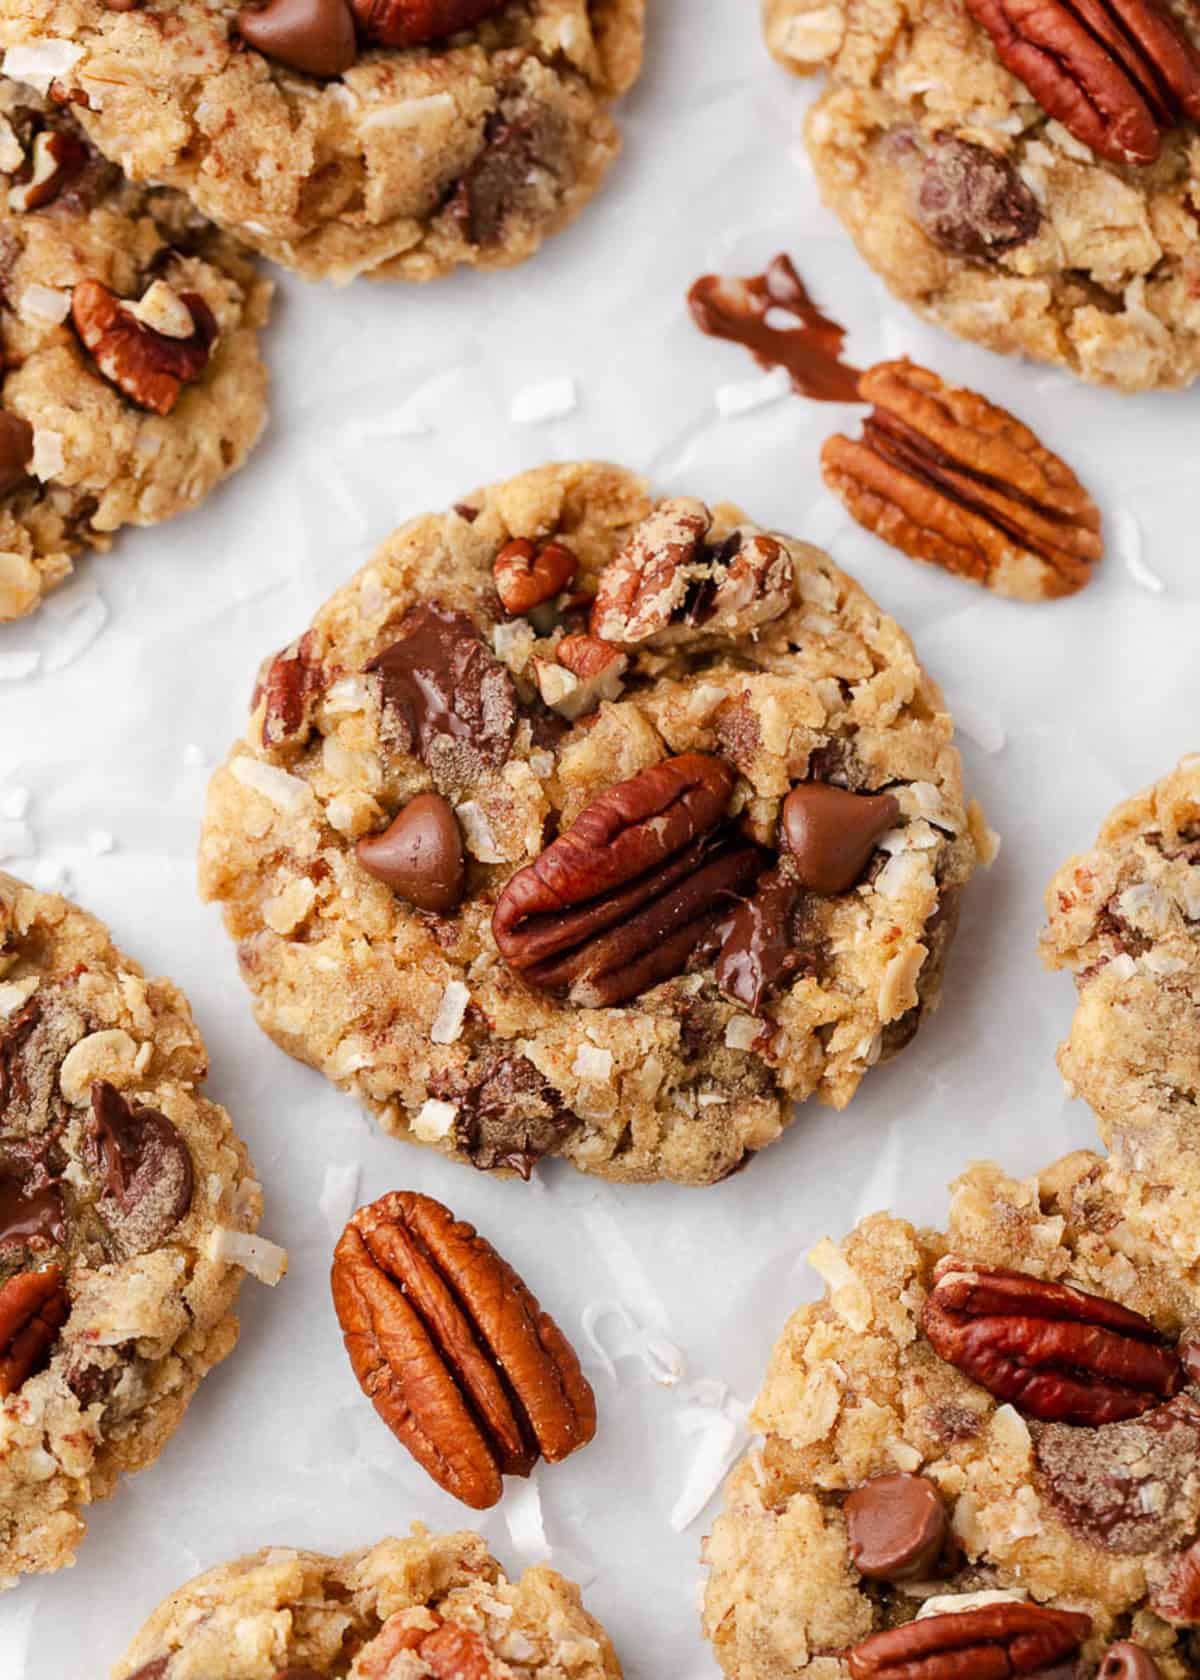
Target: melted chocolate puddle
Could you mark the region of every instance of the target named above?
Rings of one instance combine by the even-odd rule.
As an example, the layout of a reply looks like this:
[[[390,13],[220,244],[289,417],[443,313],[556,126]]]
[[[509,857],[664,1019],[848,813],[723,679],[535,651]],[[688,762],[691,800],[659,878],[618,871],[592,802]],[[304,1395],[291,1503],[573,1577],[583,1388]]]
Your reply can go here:
[[[862,401],[857,386],[862,371],[841,360],[846,330],[823,314],[810,297],[789,256],[781,253],[772,260],[763,274],[749,278],[707,275],[695,282],[687,297],[693,319],[704,333],[745,346],[763,369],[786,368],[795,392],[819,401],[851,403]],[[781,314],[797,324],[780,322]]]

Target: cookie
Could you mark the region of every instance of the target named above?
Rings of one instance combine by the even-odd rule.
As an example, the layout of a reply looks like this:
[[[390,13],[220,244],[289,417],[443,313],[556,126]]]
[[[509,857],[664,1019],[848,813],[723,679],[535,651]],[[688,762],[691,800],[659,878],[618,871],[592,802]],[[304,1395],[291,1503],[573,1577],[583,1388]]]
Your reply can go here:
[[[547,1567],[534,1567],[510,1583],[480,1536],[466,1532],[441,1537],[416,1525],[409,1539],[389,1539],[339,1558],[276,1546],[208,1571],[172,1595],[153,1613],[113,1672],[113,1680],[278,1680],[285,1674],[297,1680],[380,1680],[395,1674],[455,1680],[460,1676],[535,1676],[543,1680],[620,1680],[621,1670],[606,1632],[582,1606],[579,1589]]]
[[[197,215],[177,192],[133,186],[97,153],[68,112],[11,81],[0,81],[0,366],[0,622],[23,616],[72,571],[72,557],[83,549],[106,549],[120,526],[154,524],[197,505],[219,481],[240,466],[259,436],[266,418],[266,376],[257,337],[266,319],[270,289],[240,248]]]
[[[978,1644],[990,1650],[989,1674],[1040,1674],[1092,1680],[1112,1645],[1135,1644],[1133,1667],[1104,1667],[1105,1680],[1182,1680],[1197,1672],[1200,1502],[1200,1372],[1188,1341],[1200,1317],[1197,1291],[1163,1247],[1150,1248],[1131,1230],[1101,1158],[1080,1151],[1028,1181],[1015,1181],[990,1164],[975,1166],[954,1184],[947,1234],[920,1229],[889,1213],[870,1216],[840,1245],[823,1240],[810,1256],[828,1286],[824,1300],[795,1312],[776,1347],[751,1419],[766,1439],[734,1472],[709,1542],[705,1629],[725,1673],[740,1680],[806,1675],[818,1680],[926,1673],[932,1657]],[[984,1673],[964,1655],[954,1673]],[[1012,1667],[1001,1667],[995,1644],[1012,1654]]]
[[[260,1024],[280,1045],[367,1101],[388,1131],[485,1168],[528,1170],[542,1154],[612,1178],[711,1183],[775,1138],[810,1094],[843,1107],[869,1067],[907,1042],[937,995],[962,889],[988,839],[978,812],[967,813],[949,716],[902,630],[819,550],[692,499],[653,501],[638,478],[613,466],[550,466],[475,493],[451,511],[407,523],[263,672],[246,735],[212,781],[201,847],[201,892],[222,903]]]
[[[1184,122],[1152,137],[1153,161],[1111,161],[1067,127],[1083,108],[1104,110],[1119,134],[1117,95],[1061,105],[1055,93],[1040,89],[1054,116],[1004,63],[988,31],[972,17],[993,8],[988,0],[872,0],[860,6],[841,0],[764,0],[767,42],[779,61],[800,74],[827,66],[832,83],[807,118],[808,148],[825,201],[846,226],[862,255],[895,294],[929,321],[990,348],[1066,367],[1086,380],[1130,391],[1186,385],[1200,372],[1200,254],[1194,219],[1200,163],[1200,136]],[[1162,0],[1180,56],[1200,44],[1200,24],[1184,0]],[[1200,89],[1200,58],[1194,54],[1190,74]],[[1136,11],[1154,10],[1152,0],[1131,0]]]
[[[1040,945],[1046,965],[1074,972],[1079,1005],[1057,1060],[1068,1085],[1094,1108],[1136,1226],[1167,1239],[1185,1266],[1200,1262],[1200,1233],[1195,1212],[1200,1203],[1200,911],[1200,756],[1192,755],[1158,783],[1118,806],[1105,822],[1092,850],[1065,863],[1046,892],[1048,923]]]
[[[206,1054],[184,997],[166,980],[147,979],[92,916],[0,874],[0,1443],[0,1579],[8,1586],[23,1572],[50,1571],[70,1563],[84,1532],[83,1508],[114,1491],[122,1473],[152,1464],[179,1423],[201,1377],[231,1351],[238,1333],[232,1310],[244,1267],[273,1282],[281,1275],[283,1252],[252,1235],[261,1214],[260,1186],[226,1112],[202,1094]]]
[[[8,73],[54,78],[56,89],[81,102],[80,118],[97,145],[136,179],[159,181],[186,191],[203,214],[305,276],[347,282],[358,274],[425,281],[462,264],[495,269],[522,262],[584,207],[619,153],[619,137],[608,107],[637,77],[642,56],[643,0],[351,0],[303,0],[274,0],[262,10],[217,5],[211,0],[158,0],[121,10],[93,0],[2,0],[0,32]]]

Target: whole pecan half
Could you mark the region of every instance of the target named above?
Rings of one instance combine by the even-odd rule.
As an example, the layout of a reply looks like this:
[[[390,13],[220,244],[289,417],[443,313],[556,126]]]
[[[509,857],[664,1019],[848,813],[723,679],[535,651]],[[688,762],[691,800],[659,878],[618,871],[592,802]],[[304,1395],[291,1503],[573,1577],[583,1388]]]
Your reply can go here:
[[[1015,1601],[978,1606],[972,1609],[921,1618],[867,1637],[847,1654],[851,1680],[999,1680],[1035,1674],[1077,1651],[1092,1629],[1089,1616]]]
[[[496,589],[505,611],[513,615],[524,615],[570,586],[579,563],[573,551],[563,543],[552,541],[538,547],[528,539],[518,538],[510,541],[501,548],[493,563],[493,572]]]
[[[362,36],[371,43],[397,47],[410,47],[442,39],[458,31],[472,26],[500,9],[506,0],[350,0]]]
[[[218,334],[217,322],[206,302],[197,293],[172,294],[183,313],[157,316],[172,328],[168,333],[138,317],[134,308],[96,280],[87,280],[77,283],[72,294],[72,316],[77,333],[103,376],[136,404],[165,417],[175,407],[184,385],[203,374]],[[190,331],[178,332],[190,322]]]
[[[861,377],[862,398],[874,405],[858,442],[838,433],[822,448],[822,475],[859,523],[911,556],[983,584],[1000,594],[1027,600],[1043,600],[1068,595],[1085,586],[1103,552],[1098,508],[1071,469],[1014,416],[971,390],[947,387],[935,374],[906,360],[875,365]]]
[[[759,848],[734,837],[723,823],[734,785],[733,773],[721,760],[699,754],[685,754],[659,763],[599,795],[537,860],[514,875],[501,894],[493,915],[493,932],[502,956],[528,983],[548,989],[569,988],[570,1000],[585,1008],[623,1002],[681,971],[738,892],[761,873],[767,860]]]
[[[488,1508],[501,1498],[503,1474],[527,1475],[540,1457],[555,1463],[591,1440],[596,1426],[595,1399],[569,1343],[508,1264],[475,1231],[430,1197],[396,1191],[357,1211],[336,1246],[331,1282],[335,1307],[355,1375],[382,1418],[438,1484],[474,1509]]]
[[[1015,1405],[1023,1414],[1045,1421],[1097,1426],[1138,1416],[1178,1394],[1185,1381],[1181,1363],[1147,1319],[1130,1309],[1070,1286],[1007,1270],[979,1268],[947,1256],[936,1267],[934,1286],[923,1308],[923,1328],[935,1352],[997,1398]]]
[[[70,1309],[62,1269],[56,1264],[14,1276],[0,1290],[0,1399],[19,1391],[28,1378],[44,1367]]]
[[[1163,135],[1185,118],[1200,122],[1200,56],[1182,28],[1156,0],[967,0],[968,9],[988,32],[1004,65],[1024,83],[1044,111],[1100,156],[1119,164],[1148,164],[1159,156]]]
[[[737,530],[718,542],[707,541],[713,520],[705,504],[694,499],[682,498],[662,502],[638,527],[601,575],[591,613],[592,635],[619,644],[666,643],[695,635],[699,629],[733,635],[749,632],[786,611],[792,596],[792,562],[781,542],[764,533],[747,535]]]

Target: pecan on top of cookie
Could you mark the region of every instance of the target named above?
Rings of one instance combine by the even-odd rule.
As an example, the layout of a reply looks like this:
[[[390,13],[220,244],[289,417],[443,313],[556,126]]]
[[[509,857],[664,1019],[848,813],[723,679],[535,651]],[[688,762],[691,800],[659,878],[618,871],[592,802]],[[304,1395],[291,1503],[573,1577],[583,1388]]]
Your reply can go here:
[[[630,473],[589,464],[536,470],[404,527],[259,676],[248,733],[213,781],[202,849],[203,892],[223,902],[261,1024],[282,1043],[366,1099],[389,1131],[482,1166],[525,1172],[548,1152],[614,1178],[714,1182],[780,1133],[798,1097],[846,1104],[868,1067],[905,1044],[936,997],[961,889],[990,840],[965,803],[949,718],[902,631],[817,549],[690,497],[653,501]]]

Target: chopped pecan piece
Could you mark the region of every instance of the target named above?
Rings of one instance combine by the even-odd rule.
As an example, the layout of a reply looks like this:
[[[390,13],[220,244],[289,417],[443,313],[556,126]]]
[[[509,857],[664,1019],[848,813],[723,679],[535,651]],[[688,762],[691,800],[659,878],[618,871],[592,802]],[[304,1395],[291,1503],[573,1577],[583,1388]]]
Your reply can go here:
[[[356,1377],[382,1418],[439,1485],[473,1508],[484,1509],[500,1500],[503,1474],[527,1475],[540,1457],[555,1463],[590,1441],[596,1429],[595,1400],[568,1342],[515,1273],[484,1239],[439,1203],[421,1195],[396,1191],[357,1211],[336,1247],[332,1276],[333,1300]]]
[[[568,587],[574,578],[578,564],[575,554],[563,543],[552,541],[538,547],[528,539],[518,538],[510,541],[501,548],[493,563],[493,573],[497,591],[505,611],[515,616],[527,614]]]
[[[694,635],[698,628],[730,635],[747,633],[785,612],[792,598],[792,562],[781,542],[761,532],[747,536],[736,530],[717,544],[706,541],[712,522],[709,510],[698,500],[682,498],[665,501],[636,528],[626,545],[604,569],[592,610],[592,635],[619,644],[666,643]]]
[[[540,693],[546,705],[567,719],[574,720],[595,710],[602,701],[614,701],[620,693],[623,677],[629,663],[629,656],[613,644],[591,635],[577,634],[563,637],[558,643],[553,661],[535,660],[534,667]]]
[[[474,25],[500,9],[506,0],[350,0],[362,36],[371,43],[395,47],[410,47],[436,41]]]
[[[62,1268],[51,1264],[39,1271],[21,1273],[11,1278],[0,1290],[0,1399],[19,1391],[27,1379],[44,1367],[70,1309]]]
[[[1164,1620],[1175,1626],[1188,1626],[1200,1623],[1200,1541],[1176,1556],[1171,1566],[1166,1579],[1151,1597],[1149,1608]]]
[[[1076,1652],[1091,1631],[1091,1618],[1085,1615],[1014,1601],[921,1618],[868,1637],[847,1654],[851,1680],[1006,1680],[1010,1677],[1034,1675]]]
[[[32,426],[24,418],[0,409],[0,496],[5,496],[28,481],[32,462],[34,443]]]
[[[9,194],[9,206],[14,210],[27,212],[42,208],[52,202],[84,169],[88,160],[88,149],[78,137],[65,131],[43,130],[34,136],[26,166],[17,175]]]
[[[154,325],[138,316],[135,306],[123,301],[97,280],[83,280],[75,286],[72,297],[72,318],[81,341],[95,361],[100,373],[135,404],[165,417],[175,406],[185,384],[198,378],[207,366],[218,334],[218,325],[205,300],[196,293],[171,294],[182,313],[166,310],[158,300],[150,311]]]
[[[905,360],[873,366],[861,379],[862,399],[875,405],[858,442],[838,433],[827,441],[822,452],[823,476],[859,523],[911,556],[983,584],[997,593],[1031,601],[1066,596],[1085,586],[1103,552],[1098,508],[1072,471],[1012,415],[970,390],[947,387],[936,375]]]
[[[1011,1403],[1028,1416],[1046,1421],[1096,1426],[1135,1417],[1172,1398],[1184,1385],[1184,1372],[1175,1351],[1165,1346],[1150,1321],[1132,1310],[1070,1286],[1007,1270],[978,1268],[946,1256],[936,1268],[934,1286],[923,1309],[923,1328],[936,1353],[1000,1400]]]
[[[252,711],[265,695],[266,704],[261,727],[261,743],[267,747],[302,747],[310,735],[315,704],[324,688],[324,674],[320,661],[314,658],[314,633],[309,630],[274,657],[266,667],[252,699]]]
[[[571,1001],[583,1007],[600,1007],[626,1001],[683,970],[693,952],[706,941],[733,894],[747,887],[765,868],[765,854],[722,827],[735,780],[724,762],[701,754],[686,754],[659,763],[601,794],[540,857],[513,876],[497,901],[492,926],[501,955],[528,983],[548,989],[568,989]]]
[[[1163,135],[1185,118],[1200,122],[1200,55],[1181,27],[1155,0],[967,0],[968,9],[988,32],[1004,65],[1022,80],[1042,109],[1101,157],[1118,164],[1149,164],[1159,156]]]

